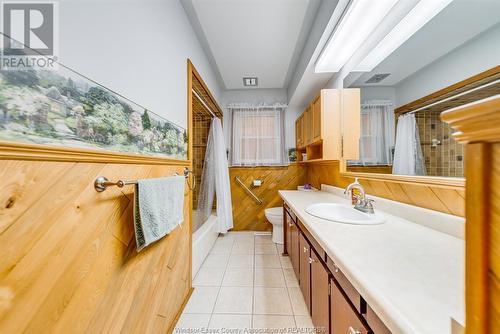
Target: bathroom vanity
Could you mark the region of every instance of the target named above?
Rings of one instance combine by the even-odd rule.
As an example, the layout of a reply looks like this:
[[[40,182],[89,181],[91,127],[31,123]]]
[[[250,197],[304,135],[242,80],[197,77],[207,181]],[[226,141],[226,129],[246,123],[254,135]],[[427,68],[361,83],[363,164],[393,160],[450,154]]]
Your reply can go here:
[[[324,333],[338,334],[377,333],[451,333],[452,319],[464,325],[464,249],[463,234],[464,222],[461,218],[378,198],[374,210],[385,218],[384,223],[375,225],[357,225],[341,223],[318,218],[306,212],[307,207],[316,203],[334,203],[350,205],[338,187],[322,186],[328,191],[305,192],[282,190],[280,195],[284,201],[284,255],[289,256],[315,327],[325,328]]]

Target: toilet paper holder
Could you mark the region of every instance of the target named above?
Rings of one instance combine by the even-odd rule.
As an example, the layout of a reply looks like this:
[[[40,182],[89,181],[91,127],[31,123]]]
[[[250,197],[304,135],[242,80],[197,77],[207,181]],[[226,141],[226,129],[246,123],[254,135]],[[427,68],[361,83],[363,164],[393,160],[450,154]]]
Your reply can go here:
[[[252,187],[259,187],[263,184],[263,180],[259,179],[254,179],[252,182]]]

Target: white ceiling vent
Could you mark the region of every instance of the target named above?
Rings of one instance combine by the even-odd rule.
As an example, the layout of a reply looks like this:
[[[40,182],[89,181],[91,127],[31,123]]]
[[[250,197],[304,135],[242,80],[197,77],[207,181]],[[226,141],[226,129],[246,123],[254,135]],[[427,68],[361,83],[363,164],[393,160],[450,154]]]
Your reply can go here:
[[[365,82],[365,83],[369,84],[378,83],[385,79],[386,78],[391,74],[389,73],[383,73],[381,74],[376,74],[374,75]]]
[[[245,86],[254,87],[258,86],[258,78],[256,77],[244,77],[243,80],[243,85]]]

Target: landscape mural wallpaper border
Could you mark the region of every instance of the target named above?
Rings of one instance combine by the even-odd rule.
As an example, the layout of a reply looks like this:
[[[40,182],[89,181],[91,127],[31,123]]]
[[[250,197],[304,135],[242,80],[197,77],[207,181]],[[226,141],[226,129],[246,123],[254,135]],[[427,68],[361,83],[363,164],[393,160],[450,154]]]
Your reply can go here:
[[[57,70],[0,70],[0,141],[43,144],[76,148],[97,149],[122,153],[147,155],[175,159],[187,160],[187,133],[185,129],[171,122],[64,66],[60,63]]]

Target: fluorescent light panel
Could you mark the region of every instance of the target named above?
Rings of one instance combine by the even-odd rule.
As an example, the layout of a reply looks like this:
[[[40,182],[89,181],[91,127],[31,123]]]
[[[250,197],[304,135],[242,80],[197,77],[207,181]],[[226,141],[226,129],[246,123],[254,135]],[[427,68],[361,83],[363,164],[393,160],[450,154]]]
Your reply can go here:
[[[338,72],[346,63],[354,53],[380,23],[390,10],[399,0],[353,0],[334,32],[320,56],[315,66],[315,73],[326,72]]]
[[[357,71],[370,72],[379,64],[391,54],[442,10],[454,0],[421,0],[394,28],[393,28],[361,62],[353,71]]]

